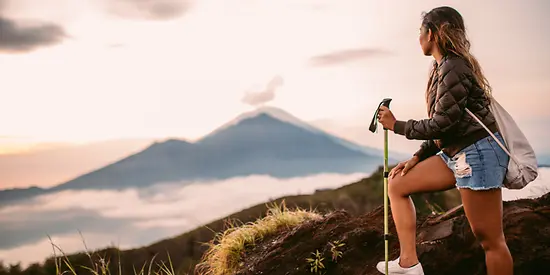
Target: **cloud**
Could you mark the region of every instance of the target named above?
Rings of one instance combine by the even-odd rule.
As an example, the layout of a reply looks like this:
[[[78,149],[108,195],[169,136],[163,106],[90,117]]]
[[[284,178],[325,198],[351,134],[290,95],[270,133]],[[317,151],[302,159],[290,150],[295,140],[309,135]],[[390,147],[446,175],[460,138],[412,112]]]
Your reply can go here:
[[[160,184],[147,188],[112,191],[87,190],[81,191],[65,191],[41,196],[29,201],[22,201],[12,205],[0,207],[0,235],[6,238],[0,238],[0,259],[25,262],[44,260],[52,250],[42,249],[48,235],[76,245],[68,247],[61,246],[68,254],[82,250],[80,235],[74,233],[81,231],[84,236],[102,236],[94,243],[86,239],[87,244],[99,247],[109,245],[110,240],[120,241],[127,247],[141,246],[174,235],[182,233],[244,209],[282,196],[313,193],[317,189],[336,188],[363,178],[366,174],[358,173],[349,175],[333,174],[320,174],[311,176],[282,179],[257,175],[217,181],[196,182],[189,185],[183,185],[179,182]]]
[[[0,17],[0,52],[15,53],[20,53],[29,52],[41,47],[51,46],[62,42],[63,39],[67,37],[65,31],[61,26],[51,23],[47,23],[43,22],[30,24],[22,24],[28,22],[17,22],[6,18]]]
[[[257,106],[271,101],[275,98],[276,90],[284,84],[283,78],[281,76],[277,75],[270,81],[262,91],[252,91],[246,92],[243,98],[242,97],[242,102],[253,106]]]
[[[180,16],[187,12],[190,9],[192,2],[191,0],[103,0],[109,12],[120,17],[125,18],[143,20],[166,20],[175,18]]]
[[[0,248],[14,248],[22,244],[31,243],[46,237],[48,235],[58,235],[77,232],[77,230],[84,230],[88,232],[103,233],[123,232],[126,230],[132,230],[131,226],[128,226],[129,222],[125,219],[113,219],[102,217],[96,211],[80,209],[63,209],[65,210],[27,212],[25,217],[19,216],[4,216],[1,218],[2,222],[0,229],[0,235],[4,236],[0,241]]]
[[[279,179],[267,176],[256,175],[217,181],[198,182],[188,185],[183,185],[179,182],[165,183],[142,189],[131,189],[120,191],[103,191],[91,190],[58,192],[8,206],[0,207],[0,253],[0,257],[7,264],[19,262],[28,263],[40,261],[51,255],[51,248],[47,234],[68,254],[83,250],[82,240],[78,232],[81,231],[88,246],[91,250],[115,243],[124,249],[147,245],[158,240],[182,233],[244,209],[277,198],[289,195],[310,194],[319,189],[334,189],[356,181],[369,175],[358,173],[349,175],[333,174],[324,174],[286,179]],[[539,178],[522,190],[503,190],[503,200],[511,200],[523,197],[537,197],[550,190],[550,169],[541,167]]]
[[[347,63],[354,62],[361,60],[368,59],[375,56],[381,56],[390,54],[390,52],[381,49],[371,48],[359,48],[355,49],[350,49],[332,52],[320,55],[315,56],[310,59],[310,64],[314,66],[328,66],[339,65]]]
[[[110,43],[112,44],[107,44],[106,47],[112,49],[121,48],[126,46],[125,44],[121,43]]]

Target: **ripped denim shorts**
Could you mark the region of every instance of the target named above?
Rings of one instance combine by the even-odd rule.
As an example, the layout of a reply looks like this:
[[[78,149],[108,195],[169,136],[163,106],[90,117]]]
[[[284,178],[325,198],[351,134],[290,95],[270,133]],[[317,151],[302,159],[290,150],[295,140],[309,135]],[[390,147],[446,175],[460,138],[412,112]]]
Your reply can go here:
[[[452,171],[456,179],[456,188],[469,188],[473,190],[485,190],[495,188],[501,188],[507,172],[509,157],[506,153],[493,138],[492,136],[488,136],[463,149],[451,158],[441,151],[438,154]],[[495,135],[503,145],[506,144],[498,132]]]

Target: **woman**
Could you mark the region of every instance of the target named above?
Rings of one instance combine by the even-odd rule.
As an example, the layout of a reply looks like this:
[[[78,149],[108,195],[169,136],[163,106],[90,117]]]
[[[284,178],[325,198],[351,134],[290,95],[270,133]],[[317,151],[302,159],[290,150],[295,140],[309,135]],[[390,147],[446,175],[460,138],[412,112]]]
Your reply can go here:
[[[389,174],[389,196],[392,214],[400,244],[400,256],[389,263],[389,274],[424,274],[416,253],[416,224],[415,209],[410,194],[421,192],[443,191],[456,187],[460,191],[465,213],[472,230],[485,252],[486,267],[489,275],[504,275],[513,274],[513,261],[505,240],[502,225],[502,204],[501,189],[506,172],[509,158],[487,131],[464,110],[467,108],[480,118],[483,122],[495,135],[504,144],[496,126],[495,118],[488,108],[491,89],[481,70],[479,63],[469,52],[470,44],[466,36],[465,27],[462,17],[455,9],[448,7],[438,7],[423,15],[420,31],[419,41],[424,54],[435,59],[427,87],[426,96],[428,119],[401,121],[397,120],[389,109],[383,106],[379,110],[378,120],[386,128],[409,139],[426,140],[410,160],[398,164]],[[385,262],[381,261],[377,266],[378,270],[384,274]]]

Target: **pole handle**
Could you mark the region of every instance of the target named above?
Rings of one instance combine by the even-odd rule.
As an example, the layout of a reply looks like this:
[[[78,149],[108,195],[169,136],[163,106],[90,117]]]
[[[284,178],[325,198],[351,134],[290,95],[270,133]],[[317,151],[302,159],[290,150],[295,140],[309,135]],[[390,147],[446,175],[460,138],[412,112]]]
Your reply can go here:
[[[375,112],[373,118],[369,127],[369,130],[373,133],[375,133],[377,129],[377,118],[379,110],[381,106],[384,106],[388,108],[390,107],[390,104],[392,100],[391,98],[384,98],[378,106],[378,107]],[[384,128],[384,130],[389,130],[385,128]]]

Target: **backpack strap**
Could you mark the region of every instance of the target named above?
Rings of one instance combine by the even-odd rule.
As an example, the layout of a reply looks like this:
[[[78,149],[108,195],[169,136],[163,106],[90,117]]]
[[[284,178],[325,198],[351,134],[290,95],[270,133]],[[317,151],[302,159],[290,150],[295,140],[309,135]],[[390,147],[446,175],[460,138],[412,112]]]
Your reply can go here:
[[[485,128],[485,129],[493,138],[499,145],[508,155],[511,158],[515,160],[515,159],[512,155],[508,150],[500,141],[488,128],[480,119],[467,108],[465,108],[468,113],[480,124]]]

